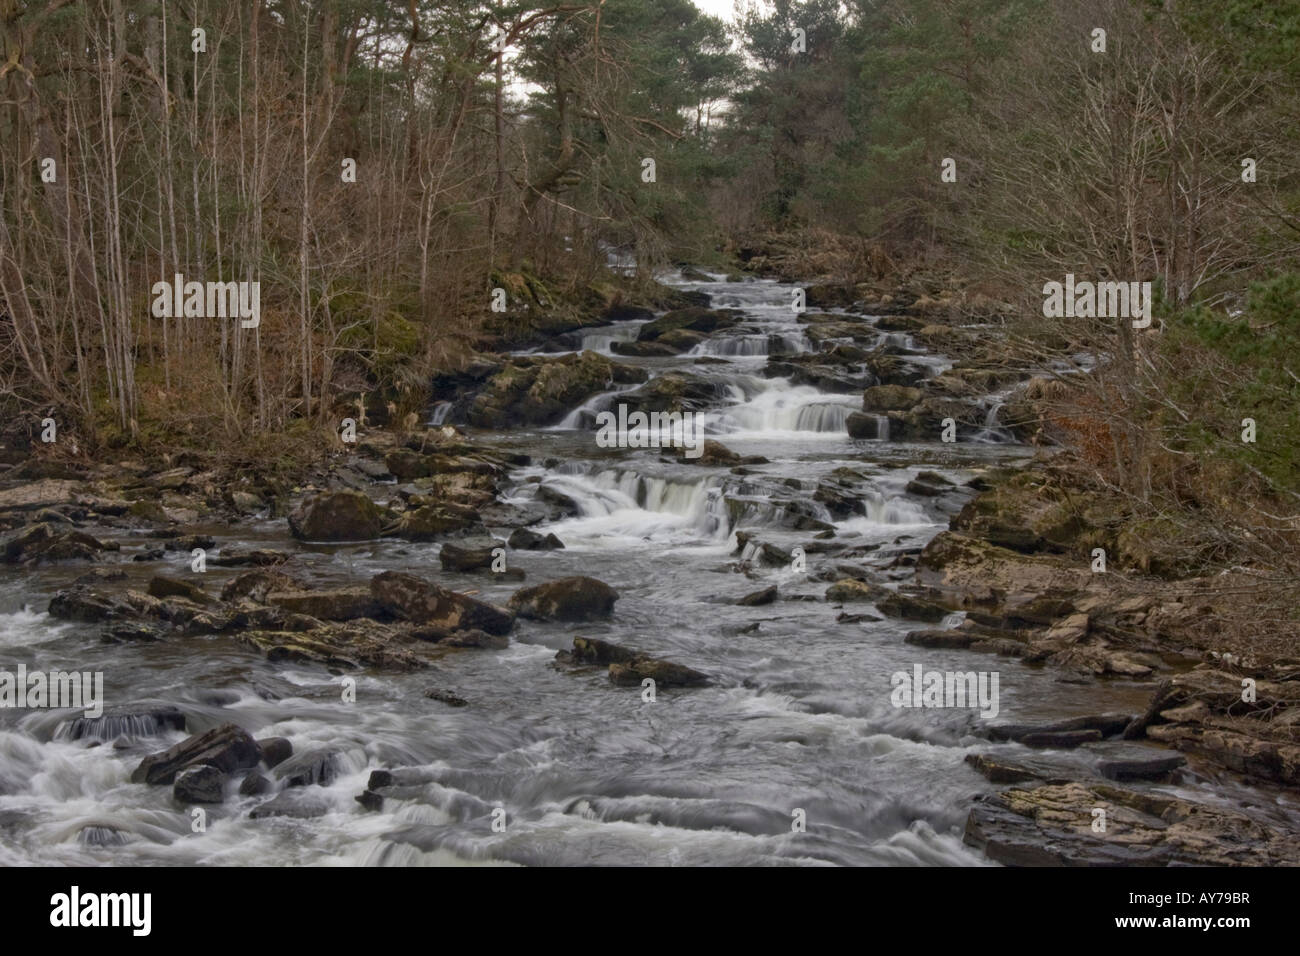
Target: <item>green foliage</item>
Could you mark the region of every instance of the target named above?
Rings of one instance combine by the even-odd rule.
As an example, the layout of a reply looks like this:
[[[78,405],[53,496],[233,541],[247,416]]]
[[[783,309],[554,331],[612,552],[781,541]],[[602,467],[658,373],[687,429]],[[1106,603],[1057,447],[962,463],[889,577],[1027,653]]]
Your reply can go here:
[[[1231,318],[1201,307],[1171,318],[1171,338],[1167,349],[1184,351],[1201,347],[1222,361],[1211,363],[1188,361],[1189,373],[1173,385],[1177,399],[1190,405],[1196,412],[1179,428],[1185,446],[1219,456],[1232,463],[1249,465],[1276,489],[1300,492],[1300,273],[1291,273],[1253,284],[1244,314]],[[1256,442],[1241,441],[1241,419],[1252,418],[1256,424]]]

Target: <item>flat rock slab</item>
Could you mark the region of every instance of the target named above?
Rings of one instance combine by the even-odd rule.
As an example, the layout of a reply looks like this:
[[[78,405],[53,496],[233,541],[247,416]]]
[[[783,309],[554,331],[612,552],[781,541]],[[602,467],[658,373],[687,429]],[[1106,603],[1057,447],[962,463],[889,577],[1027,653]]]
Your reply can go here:
[[[991,860],[1012,866],[1116,866],[1120,865],[1277,866],[1300,864],[1300,835],[1279,832],[1242,813],[1162,795],[1135,791],[1105,783],[1069,783],[1008,790],[981,797],[967,819],[964,841],[985,853]],[[1105,811],[1105,832],[1094,831],[1095,810]]]
[[[987,736],[994,741],[1004,741],[1009,740],[1023,742],[1023,738],[1029,735],[1055,734],[1082,731],[1097,731],[1103,738],[1121,734],[1133,719],[1133,715],[1112,713],[1104,714],[1083,716],[1043,725],[1017,724],[1003,724],[991,726],[987,730]]]
[[[83,485],[78,480],[47,479],[0,491],[0,511],[15,509],[27,510],[73,503],[78,490]]]

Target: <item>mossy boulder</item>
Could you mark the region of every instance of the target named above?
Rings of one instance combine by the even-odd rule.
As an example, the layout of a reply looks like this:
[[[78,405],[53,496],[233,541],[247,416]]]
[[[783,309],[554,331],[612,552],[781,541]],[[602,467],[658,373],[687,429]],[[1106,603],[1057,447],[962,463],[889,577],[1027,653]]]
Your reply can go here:
[[[295,539],[311,541],[352,541],[376,539],[380,536],[384,523],[384,511],[362,492],[353,490],[339,490],[326,492],[305,498],[289,516],[290,529]]]
[[[646,370],[611,361],[608,357],[591,351],[551,358],[524,357],[513,360],[489,380],[470,405],[467,417],[470,424],[479,427],[495,427],[554,424],[568,412],[592,396],[620,385],[646,381]]]
[[[674,331],[685,330],[706,334],[731,327],[739,323],[741,314],[738,310],[715,310],[699,307],[689,307],[671,311],[641,327],[637,338],[641,341],[652,341],[657,340]]]

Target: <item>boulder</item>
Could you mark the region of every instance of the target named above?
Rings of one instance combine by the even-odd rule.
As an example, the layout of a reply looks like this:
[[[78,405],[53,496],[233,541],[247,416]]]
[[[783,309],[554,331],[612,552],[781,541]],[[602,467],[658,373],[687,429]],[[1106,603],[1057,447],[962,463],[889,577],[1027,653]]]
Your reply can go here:
[[[179,802],[186,804],[204,803],[209,804],[221,803],[224,798],[225,775],[214,766],[205,764],[187,769],[177,774],[173,789],[173,796]]]
[[[390,614],[418,624],[429,624],[455,631],[460,630],[478,629],[494,635],[507,635],[513,626],[514,615],[509,611],[429,583],[413,575],[389,571],[376,576],[371,582],[371,592],[377,602]]]
[[[564,549],[564,544],[555,534],[549,533],[544,536],[525,528],[519,528],[514,530],[509,537],[507,543],[512,549],[523,550],[543,550]]]
[[[383,615],[384,609],[374,598],[368,587],[346,587],[323,590],[301,590],[273,591],[266,594],[266,603],[290,613],[307,615],[322,621],[344,621],[359,618],[377,618]]]
[[[660,659],[644,656],[638,656],[627,662],[610,664],[609,677],[612,683],[621,686],[640,686],[645,679],[652,679],[658,687],[689,686],[705,686],[711,682],[708,676],[689,667]]]
[[[271,780],[259,772],[254,771],[247,774],[242,781],[238,791],[241,796],[257,796],[273,792],[275,788]]]
[[[208,564],[216,566],[249,566],[264,567],[282,564],[288,561],[291,556],[288,552],[272,549],[249,549],[234,547],[224,547],[217,553],[206,558]]]
[[[759,606],[773,603],[778,598],[778,589],[776,585],[773,585],[758,591],[753,592],[744,596],[737,601],[738,606]]]
[[[342,769],[341,752],[335,748],[318,748],[297,754],[279,764],[275,769],[275,776],[285,787],[328,786],[338,777]]]
[[[867,388],[863,394],[863,411],[879,413],[910,409],[922,400],[924,392],[919,388],[897,385],[880,385]]]
[[[285,737],[274,737],[261,739],[256,741],[261,755],[261,761],[268,769],[272,769],[293,755],[293,748],[291,742]]]
[[[256,603],[265,603],[268,594],[274,591],[285,592],[299,590],[303,587],[298,580],[280,572],[259,569],[241,573],[226,583],[221,590],[221,600],[227,602],[234,602],[246,599]]]
[[[442,546],[439,555],[439,561],[443,571],[462,572],[469,572],[491,568],[494,561],[494,551],[498,548],[503,548],[504,543],[494,539],[465,540],[457,544],[447,543]]]
[[[90,535],[74,529],[56,528],[48,522],[41,522],[24,528],[6,540],[0,548],[0,562],[12,564],[32,564],[61,561],[94,561],[107,545]]]
[[[201,587],[191,582],[173,577],[161,575],[156,575],[149,581],[148,592],[151,596],[158,598],[181,597],[199,604],[208,604],[211,600]]]
[[[555,580],[516,591],[509,600],[507,606],[521,617],[537,620],[576,622],[607,618],[611,615],[619,593],[603,582],[586,576],[575,576]]]
[[[435,503],[429,503],[403,513],[394,521],[383,528],[383,534],[417,542],[430,541],[446,535],[482,530],[477,508],[450,501],[442,501]]]
[[[249,734],[235,724],[224,724],[204,733],[192,736],[165,751],[147,756],[132,774],[131,780],[136,783],[171,784],[182,770],[206,764],[226,773],[255,768],[260,760],[260,752],[255,741]]]
[[[363,492],[351,490],[325,492],[304,499],[289,517],[290,530],[296,539],[310,541],[358,541],[378,538],[383,530],[384,518],[381,509]]]

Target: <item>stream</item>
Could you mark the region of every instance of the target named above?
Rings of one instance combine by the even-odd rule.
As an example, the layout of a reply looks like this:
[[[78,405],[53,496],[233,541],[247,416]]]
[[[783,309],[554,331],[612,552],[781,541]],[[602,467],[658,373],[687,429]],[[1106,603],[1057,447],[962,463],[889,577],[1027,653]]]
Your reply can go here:
[[[1145,707],[1150,685],[1117,681],[1082,685],[1005,657],[910,646],[902,638],[924,625],[880,616],[871,605],[827,602],[825,570],[852,563],[885,585],[912,580],[907,557],[945,527],[964,496],[912,496],[905,487],[922,470],[936,471],[960,486],[988,465],[1027,459],[1031,452],[996,427],[1001,395],[989,396],[984,431],[954,444],[850,440],[844,418],[861,407],[861,393],[835,394],[761,375],[769,356],[815,350],[789,306],[791,285],[753,281],[675,284],[709,293],[712,308],[740,308],[745,320],[676,357],[616,358],[658,374],[680,372],[712,388],[705,433],[738,454],[769,459],[739,470],[681,462],[655,448],[599,448],[594,415],[617,406],[620,390],[594,397],[549,429],[466,430],[476,444],[529,455],[533,463],[512,472],[504,500],[528,510],[542,487],[576,504],[577,512],[533,526],[564,541],[564,550],[508,552],[529,585],[571,574],[598,577],[620,593],[612,619],[580,626],[519,620],[506,650],[452,652],[421,673],[356,675],[356,701],[344,702],[340,679],[320,665],[271,663],[229,635],[181,636],[146,644],[103,644],[95,627],[50,619],[44,608],[84,567],[6,570],[0,602],[0,666],[104,672],[107,705],[168,703],[187,714],[188,732],[108,725],[99,739],[68,739],[68,712],[0,710],[0,864],[155,865],[989,865],[961,836],[971,799],[995,787],[963,762],[991,745],[972,733],[982,718],[970,708],[916,709],[892,706],[890,675],[899,670],[996,671],[1000,676],[999,721],[1024,722]],[[315,816],[253,819],[248,811],[266,798],[234,796],[210,808],[201,833],[167,788],[129,782],[141,757],[229,720],[258,737],[287,736],[297,751],[332,750],[333,782],[309,788],[320,806]],[[439,570],[438,545],[386,540],[335,546],[298,544],[281,518],[205,529],[223,545],[291,548],[298,571],[318,586],[365,582],[381,571],[407,570],[503,606],[519,582]],[[552,662],[577,634],[631,647],[704,671],[714,685],[690,690],[663,688],[647,703],[638,688],[615,687],[602,670],[566,670]],[[738,530],[783,550],[807,548],[805,570],[782,566],[736,571]],[[410,768],[380,812],[364,812],[355,800],[375,768]],[[142,588],[158,566],[130,561],[148,542],[114,532],[128,586]],[[579,332],[580,347],[601,352],[636,337],[639,321]],[[951,364],[895,332],[880,336],[932,376]],[[1194,776],[1169,791],[1235,803],[1235,785]],[[830,479],[859,502],[856,514],[837,517],[812,493]],[[768,605],[740,606],[739,598],[775,583],[781,597]],[[211,592],[239,571],[209,566],[203,585]],[[168,554],[164,571],[188,572],[189,554]],[[425,696],[434,687],[469,702],[458,708]],[[829,540],[851,549],[834,555],[815,549]],[[1087,758],[1133,745],[1089,746]],[[505,832],[492,830],[494,809],[505,810]],[[806,817],[806,833],[791,829],[798,809]],[[372,496],[384,501],[393,489],[376,483]]]

